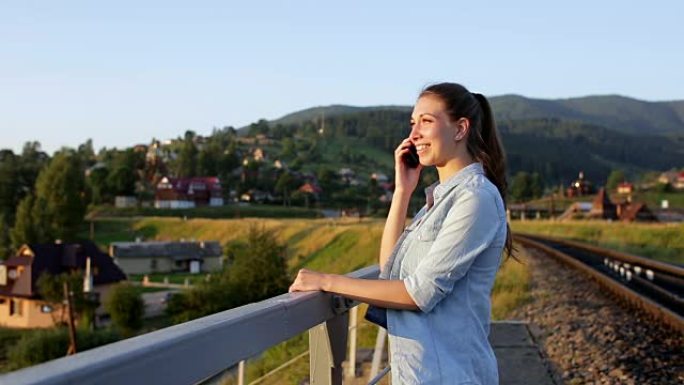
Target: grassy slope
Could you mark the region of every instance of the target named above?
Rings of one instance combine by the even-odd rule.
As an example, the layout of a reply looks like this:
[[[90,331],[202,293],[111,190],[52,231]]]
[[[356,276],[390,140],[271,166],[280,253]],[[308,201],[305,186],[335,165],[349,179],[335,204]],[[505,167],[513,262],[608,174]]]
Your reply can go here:
[[[548,235],[562,238],[566,238],[590,243],[668,262],[684,264],[684,224],[665,224],[613,223],[594,221],[577,221],[563,222],[541,221],[529,221],[523,222],[515,221],[511,224],[513,232]]]

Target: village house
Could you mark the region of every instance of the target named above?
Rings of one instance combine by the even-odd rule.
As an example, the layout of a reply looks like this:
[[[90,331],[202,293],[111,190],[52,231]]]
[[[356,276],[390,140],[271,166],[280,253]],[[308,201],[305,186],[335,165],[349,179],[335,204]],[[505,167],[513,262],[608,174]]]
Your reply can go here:
[[[569,197],[584,196],[593,194],[595,191],[593,184],[584,177],[584,172],[580,170],[579,174],[578,179],[572,182],[570,186],[566,190],[566,196]]]
[[[626,182],[621,182],[617,187],[617,193],[626,195],[631,194],[634,192],[634,185],[630,183]]]
[[[670,184],[674,188],[678,190],[684,189],[684,171],[674,171],[670,171],[664,172],[660,175],[658,179],[658,183],[663,184]]]
[[[618,220],[628,222],[638,221],[642,222],[649,221],[658,221],[657,216],[648,208],[644,202],[632,202],[630,198],[616,203],[611,201],[605,189],[601,188],[591,203],[587,202],[575,202],[557,219],[561,220],[572,219],[591,219]]]
[[[132,208],[137,206],[138,202],[137,198],[134,196],[116,196],[115,199],[115,207],[118,208]]]
[[[94,296],[103,304],[112,286],[118,282],[126,279],[125,273],[116,266],[108,255],[100,251],[96,245],[88,240],[77,243],[27,244],[22,246],[16,254],[0,264],[0,326],[14,328],[47,328],[65,320],[61,306],[55,309],[52,304],[42,299],[37,289],[37,280],[44,274],[57,275],[81,270],[85,276],[86,267],[89,261]],[[101,316],[105,313],[102,305],[96,311],[96,315]]]
[[[240,195],[240,201],[245,202],[257,203],[272,202],[276,200],[276,199],[271,193],[255,189],[251,189]]]
[[[221,206],[224,204],[222,187],[219,178],[215,177],[172,178],[167,177],[163,177],[156,186],[155,201],[154,208],[191,208],[199,206]]]
[[[110,244],[109,253],[115,264],[127,274],[171,273],[176,272],[188,272],[192,273],[209,272],[221,269],[223,261],[222,249],[218,241],[185,242],[151,241],[149,242],[114,242]]]
[[[360,183],[356,176],[356,174],[352,169],[348,168],[340,168],[337,173],[339,178],[341,182],[347,185],[353,186],[357,186],[361,184]]]

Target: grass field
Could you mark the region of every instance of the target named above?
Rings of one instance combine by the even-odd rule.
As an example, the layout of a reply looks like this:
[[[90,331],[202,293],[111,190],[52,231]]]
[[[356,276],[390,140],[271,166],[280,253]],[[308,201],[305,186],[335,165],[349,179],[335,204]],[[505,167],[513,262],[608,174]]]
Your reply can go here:
[[[510,224],[514,232],[545,235],[581,241],[667,262],[673,263],[684,264],[684,224],[656,224],[592,221],[573,221],[561,222],[543,220],[539,221],[515,221]]]

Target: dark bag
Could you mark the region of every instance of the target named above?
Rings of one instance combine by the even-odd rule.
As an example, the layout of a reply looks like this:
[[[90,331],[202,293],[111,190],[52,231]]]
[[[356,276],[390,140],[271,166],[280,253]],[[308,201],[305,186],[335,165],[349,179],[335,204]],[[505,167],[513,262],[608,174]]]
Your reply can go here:
[[[387,329],[387,308],[378,307],[371,305],[369,305],[366,313],[364,318],[368,321],[386,329]]]

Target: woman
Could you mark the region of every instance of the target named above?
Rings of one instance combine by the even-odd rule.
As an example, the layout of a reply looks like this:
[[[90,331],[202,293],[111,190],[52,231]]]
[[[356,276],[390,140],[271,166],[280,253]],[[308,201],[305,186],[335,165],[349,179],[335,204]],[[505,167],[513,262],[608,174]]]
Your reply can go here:
[[[420,95],[412,111],[410,135],[395,150],[395,190],[382,238],[380,254],[381,280],[366,280],[300,270],[289,291],[321,290],[335,293],[377,306],[386,308],[393,384],[499,384],[496,360],[488,339],[490,319],[490,294],[503,249],[511,253],[511,240],[505,214],[505,198],[506,187],[504,154],[494,123],[489,103],[483,95],[471,93],[461,85],[450,83],[430,85]],[[404,229],[410,197],[417,185],[422,167],[435,166],[440,180],[426,189],[426,204],[414,218],[410,226]],[[402,161],[412,144],[416,146],[420,164],[414,169]]]

